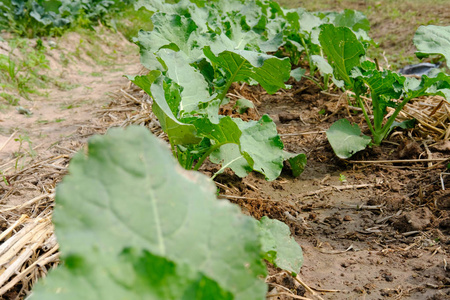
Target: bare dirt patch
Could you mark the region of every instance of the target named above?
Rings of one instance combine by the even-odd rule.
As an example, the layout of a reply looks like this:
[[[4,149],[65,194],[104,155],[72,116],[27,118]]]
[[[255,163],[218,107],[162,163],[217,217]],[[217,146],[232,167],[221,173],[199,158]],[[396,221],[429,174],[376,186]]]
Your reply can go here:
[[[258,219],[266,215],[289,224],[293,233],[304,251],[305,263],[299,275],[315,289],[333,291],[318,293],[325,299],[379,299],[384,297],[401,299],[445,299],[450,296],[448,258],[450,247],[448,224],[449,179],[444,180],[448,190],[442,190],[440,176],[446,167],[443,163],[431,164],[409,162],[365,164],[339,160],[334,154],[326,139],[325,130],[338,118],[346,117],[359,124],[364,125],[362,116],[347,109],[338,109],[340,97],[321,93],[309,82],[300,82],[292,90],[282,91],[272,96],[261,93],[254,87],[235,87],[231,94],[247,95],[247,99],[255,99],[257,114],[270,114],[275,121],[286,147],[290,151],[307,153],[309,161],[305,172],[298,178],[292,178],[287,169],[279,179],[268,183],[258,174],[253,174],[242,180],[231,174],[224,174],[216,177],[222,196],[241,206],[244,212]],[[417,131],[398,131],[382,146],[358,153],[352,161],[381,161],[420,158],[426,151],[423,140]],[[436,157],[449,157],[448,152],[436,153]],[[272,270],[272,275],[278,274],[281,270]]]

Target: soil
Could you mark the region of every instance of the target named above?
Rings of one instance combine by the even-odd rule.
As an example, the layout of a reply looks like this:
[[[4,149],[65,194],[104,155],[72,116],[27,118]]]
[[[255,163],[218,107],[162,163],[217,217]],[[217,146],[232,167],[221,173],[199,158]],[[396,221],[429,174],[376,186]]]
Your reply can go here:
[[[450,266],[448,266],[450,246],[450,175],[443,175],[447,161],[420,163],[406,160],[422,158],[450,158],[450,148],[447,141],[432,141],[430,136],[424,138],[418,130],[395,131],[384,144],[358,153],[350,160],[341,160],[336,157],[327,141],[325,132],[333,122],[344,117],[358,124],[368,134],[362,115],[350,109],[344,96],[336,91],[322,92],[311,81],[289,82],[294,88],[269,95],[259,87],[235,84],[230,91],[231,103],[222,110],[222,114],[237,116],[238,112],[233,109],[234,101],[240,97],[253,101],[256,107],[240,115],[244,120],[257,119],[266,113],[276,122],[279,133],[288,151],[307,154],[308,164],[301,177],[293,178],[287,164],[278,180],[267,182],[262,175],[255,173],[241,179],[228,170],[215,178],[220,191],[220,198],[227,199],[241,207],[243,212],[258,219],[264,216],[280,220],[288,224],[294,237],[302,247],[304,254],[304,264],[298,276],[313,292],[309,291],[281,270],[270,267],[268,299],[293,299],[297,296],[321,299],[450,299]],[[74,33],[57,42],[61,45],[50,58],[53,74],[60,74],[62,81],[80,85],[68,91],[53,89],[48,91],[48,97],[37,96],[30,102],[21,102],[34,113],[30,116],[19,114],[14,108],[0,113],[1,124],[0,145],[5,145],[0,154],[0,165],[11,173],[0,186],[1,205],[7,207],[18,206],[46,191],[52,191],[66,171],[69,158],[84,145],[88,137],[96,133],[103,133],[111,126],[120,126],[149,108],[139,106],[129,99],[143,95],[138,92],[132,94],[123,74],[136,74],[140,70],[138,51],[120,36],[104,33],[99,38],[109,41],[102,52],[114,55],[114,59],[101,66],[87,54],[89,45],[64,68],[60,59],[62,51],[74,53],[81,37]],[[1,213],[1,226],[4,230],[24,213],[34,217],[51,207],[52,203]],[[30,286],[22,282],[5,295],[3,299],[21,298]],[[28,136],[36,155],[32,157],[24,150],[28,145],[9,139],[15,131],[13,138]],[[207,164],[200,170],[209,176],[218,170],[218,166]],[[19,170],[28,170],[30,166],[39,166],[39,171],[26,173]],[[134,123],[148,124],[146,120],[136,118]],[[392,163],[383,161],[400,159],[407,161]],[[53,162],[35,165],[47,159]],[[16,153],[25,154],[17,161]],[[19,165],[18,171],[14,172],[16,160]]]
[[[239,94],[255,102],[256,108],[248,111],[246,118],[255,118],[263,114],[269,114],[275,122],[288,151],[307,153],[309,163],[300,178],[292,178],[287,166],[281,177],[272,182],[266,182],[263,176],[254,173],[242,180],[231,173],[217,176],[215,181],[220,182],[221,196],[241,206],[244,212],[258,219],[265,215],[280,220],[289,225],[296,239],[303,248],[305,261],[299,276],[317,290],[334,290],[321,293],[323,299],[380,299],[386,297],[409,299],[450,299],[450,273],[447,263],[450,248],[449,227],[450,180],[443,178],[447,189],[442,191],[440,176],[444,169],[442,164],[425,165],[421,163],[384,163],[366,164],[351,161],[379,161],[405,159],[416,159],[424,156],[425,150],[415,132],[397,132],[382,146],[364,151],[355,155],[350,162],[336,158],[326,138],[325,131],[335,120],[346,117],[364,127],[363,118],[361,114],[350,114],[338,104],[340,97],[322,93],[310,82],[303,80],[299,83],[291,82],[293,89],[270,95],[264,94],[257,87],[235,86],[231,94]],[[449,157],[450,151],[432,152],[432,158]],[[271,275],[279,274],[282,270],[272,270]],[[301,288],[299,296],[305,292]]]

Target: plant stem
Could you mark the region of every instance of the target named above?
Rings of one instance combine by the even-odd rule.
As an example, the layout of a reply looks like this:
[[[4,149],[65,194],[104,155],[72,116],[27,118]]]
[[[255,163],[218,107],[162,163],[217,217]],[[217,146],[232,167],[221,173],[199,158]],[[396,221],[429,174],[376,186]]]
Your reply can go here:
[[[315,71],[315,68],[311,60],[310,53],[307,46],[305,41],[303,37],[301,39],[302,46],[304,47],[306,55],[308,59],[310,70],[310,75],[313,76]]]
[[[391,115],[386,123],[376,135],[374,133],[374,143],[377,145],[381,144],[381,142],[385,137],[389,131],[389,130],[391,126],[402,109],[411,99],[412,98],[405,98],[396,108],[393,114]]]
[[[208,149],[203,155],[197,162],[193,170],[197,171],[201,166],[207,157],[214,151],[226,143],[221,143],[223,144],[217,144]]]
[[[371,95],[373,108],[374,124],[374,128],[375,132],[379,132],[382,128],[382,124],[384,116],[384,113],[380,107],[379,99],[379,95],[371,91]]]
[[[363,102],[361,98],[360,97],[359,93],[355,93],[355,96],[358,103],[363,112],[364,116],[364,117],[373,136],[376,134],[366,110]]]
[[[325,74],[323,77],[323,85],[322,90],[324,91],[328,90],[328,86],[330,77],[330,74]]]
[[[215,177],[222,172],[223,172],[223,170],[236,161],[242,158],[244,158],[244,156],[242,155],[232,160],[228,163],[224,165],[215,173],[214,174],[211,178],[211,180],[214,180]]]
[[[303,77],[310,80],[315,84],[321,89],[323,90],[323,89],[321,85],[315,78],[308,75],[304,75],[301,77]]]

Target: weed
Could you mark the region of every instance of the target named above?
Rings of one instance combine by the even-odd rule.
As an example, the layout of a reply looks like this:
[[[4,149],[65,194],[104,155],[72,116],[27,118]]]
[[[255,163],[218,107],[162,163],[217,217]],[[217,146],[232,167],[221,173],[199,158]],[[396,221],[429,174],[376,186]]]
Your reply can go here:
[[[12,94],[15,92],[28,99],[30,93],[36,93],[35,86],[39,85],[42,86],[49,78],[39,73],[45,69],[49,69],[49,63],[45,56],[46,48],[42,45],[42,41],[37,43],[36,47],[32,48],[27,45],[27,41],[22,39],[14,39],[9,41],[10,50],[8,55],[0,54],[0,78],[2,82],[2,86],[3,90],[12,91],[5,94]],[[9,97],[4,94],[0,95],[13,105],[17,105],[18,101],[17,97],[13,96]]]
[[[27,155],[32,158],[36,156],[37,155],[36,151],[32,148],[32,142],[29,137],[28,135],[19,135],[19,137],[13,140],[20,143],[19,144],[19,148],[17,152],[15,154],[16,158],[15,167],[16,172],[18,169],[18,165],[20,158],[25,157],[23,156]],[[25,143],[27,143],[28,147],[25,147]],[[26,153],[22,153],[23,150]]]
[[[7,101],[9,105],[16,106],[18,105],[20,99],[13,95],[5,92],[1,92],[0,95],[0,97]]]
[[[92,71],[91,76],[96,77],[102,77],[105,75],[103,73],[99,72],[93,72]]]

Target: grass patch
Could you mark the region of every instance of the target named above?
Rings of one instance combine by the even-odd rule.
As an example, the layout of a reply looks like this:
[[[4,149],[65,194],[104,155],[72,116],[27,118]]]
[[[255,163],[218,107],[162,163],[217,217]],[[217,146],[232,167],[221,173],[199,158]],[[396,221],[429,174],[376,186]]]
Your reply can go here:
[[[140,29],[147,31],[153,30],[153,25],[151,21],[151,17],[153,13],[143,8],[142,8],[137,11],[135,11],[133,7],[129,7],[118,16],[117,17],[117,21],[115,25],[116,29],[123,34],[125,38],[126,38],[130,41],[137,36]]]

